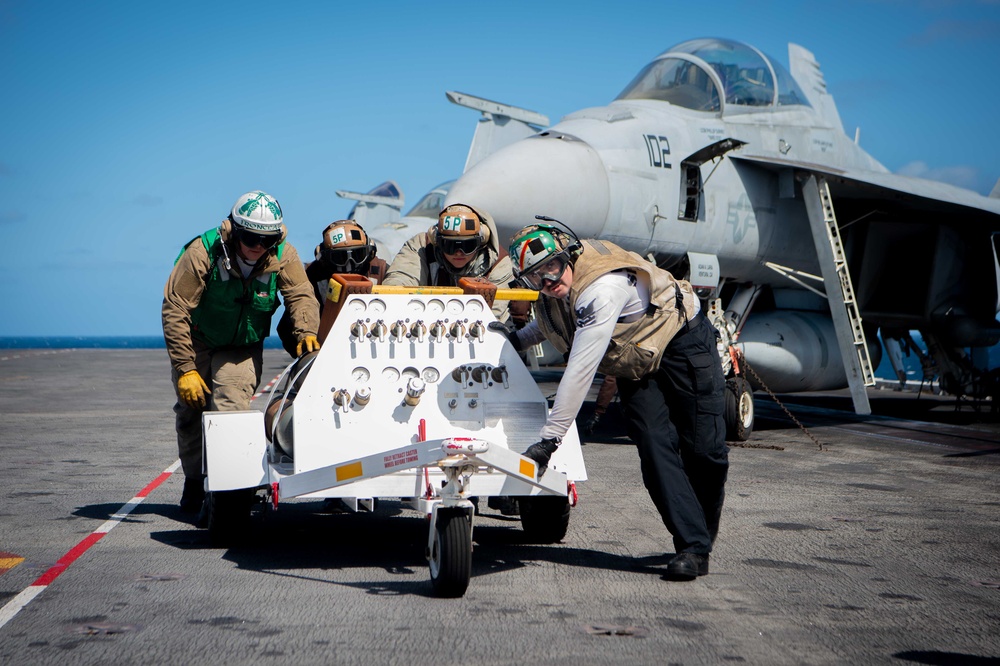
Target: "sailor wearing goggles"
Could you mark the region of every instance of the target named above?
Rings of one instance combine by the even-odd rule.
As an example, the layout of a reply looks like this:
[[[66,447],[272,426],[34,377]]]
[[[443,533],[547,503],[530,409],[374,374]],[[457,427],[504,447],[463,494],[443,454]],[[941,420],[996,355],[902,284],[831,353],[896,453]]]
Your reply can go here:
[[[704,318],[690,284],[638,256],[604,240],[577,240],[556,227],[542,224],[526,227],[514,235],[509,251],[517,281],[523,286],[541,292],[532,322],[507,336],[518,350],[546,339],[559,351],[568,355],[567,366],[546,423],[539,433],[540,441],[530,446],[524,454],[545,467],[573,422],[598,371],[616,377],[629,436],[637,445],[644,483],[672,538],[676,556],[667,564],[666,578],[687,581],[708,573],[708,559],[719,528],[728,464],[723,415],[725,383],[718,354],[715,328]]]
[[[451,204],[440,212],[437,223],[426,232],[421,232],[407,241],[394,258],[385,278],[384,284],[410,287],[425,286],[457,286],[460,277],[482,277],[502,288],[507,288],[513,279],[510,261],[500,248],[496,226],[491,216],[485,211],[466,204]],[[509,302],[496,300],[492,310],[499,320],[506,321],[509,316]]]

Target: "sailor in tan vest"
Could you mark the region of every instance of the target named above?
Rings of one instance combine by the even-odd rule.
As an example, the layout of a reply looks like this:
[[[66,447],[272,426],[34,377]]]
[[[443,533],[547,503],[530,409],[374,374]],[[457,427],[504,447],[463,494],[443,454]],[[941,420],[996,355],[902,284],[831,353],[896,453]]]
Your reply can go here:
[[[578,239],[551,225],[529,225],[514,235],[509,252],[515,275],[522,286],[541,291],[532,322],[509,336],[517,349],[548,339],[562,353],[569,352],[567,366],[539,441],[524,453],[544,468],[577,414],[598,371],[615,376],[630,438],[637,444],[644,483],[673,539],[676,556],[667,564],[667,579],[690,580],[708,573],[709,555],[718,530],[729,464],[723,416],[725,383],[717,351],[715,330],[702,314],[690,285],[637,255],[606,241]]]
[[[502,288],[507,288],[513,279],[510,262],[501,247],[495,223],[487,211],[467,204],[451,204],[440,211],[438,221],[426,232],[420,232],[405,243],[392,261],[384,281],[384,285],[409,287],[426,286],[457,286],[460,277],[482,277]],[[495,300],[491,311],[501,321],[507,321],[510,316],[510,305],[509,301]]]

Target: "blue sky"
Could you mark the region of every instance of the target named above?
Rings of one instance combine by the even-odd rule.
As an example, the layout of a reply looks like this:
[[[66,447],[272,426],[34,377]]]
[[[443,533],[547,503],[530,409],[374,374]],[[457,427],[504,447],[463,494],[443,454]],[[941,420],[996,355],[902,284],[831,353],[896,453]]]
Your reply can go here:
[[[796,42],[816,54],[849,135],[859,126],[861,146],[892,171],[942,180],[988,194],[1000,174],[995,150],[999,145],[1000,0],[888,0],[868,2],[679,2],[626,0],[482,3],[468,2],[50,2],[0,0],[0,68],[5,99],[0,112],[0,229],[7,251],[0,273],[6,292],[0,335],[159,335],[162,286],[182,244],[222,220],[239,193],[260,187],[279,198],[294,245],[308,258],[325,224],[348,214],[351,202],[335,197],[335,189],[365,191],[389,178],[400,184],[410,205],[436,184],[460,175],[478,114],[446,102],[445,90],[456,90],[538,111],[555,121],[575,109],[609,103],[648,61],[671,45],[694,37],[717,36],[747,41],[787,64],[787,42]]]

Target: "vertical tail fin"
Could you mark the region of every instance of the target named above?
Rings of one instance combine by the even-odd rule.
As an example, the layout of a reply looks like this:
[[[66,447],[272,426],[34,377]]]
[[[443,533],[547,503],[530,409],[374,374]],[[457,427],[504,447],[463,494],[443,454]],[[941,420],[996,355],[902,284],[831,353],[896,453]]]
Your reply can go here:
[[[463,172],[467,171],[478,161],[502,147],[520,139],[530,136],[549,124],[548,117],[539,113],[499,103],[459,92],[447,91],[446,96],[452,103],[479,111],[483,114],[477,126]]]
[[[811,105],[830,126],[843,132],[843,126],[832,96],[827,91],[825,80],[820,66],[812,52],[796,44],[789,43],[789,60],[791,74],[806,95]]]

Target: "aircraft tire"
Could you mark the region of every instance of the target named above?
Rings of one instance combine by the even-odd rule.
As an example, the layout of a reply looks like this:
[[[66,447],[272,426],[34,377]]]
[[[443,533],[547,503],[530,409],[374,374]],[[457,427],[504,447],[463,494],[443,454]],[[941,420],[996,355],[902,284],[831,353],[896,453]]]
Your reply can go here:
[[[726,441],[747,441],[752,433],[754,424],[754,402],[752,390],[748,382],[743,377],[735,377],[726,381],[726,401],[724,415],[726,426]]]
[[[532,496],[518,498],[522,527],[529,541],[542,544],[556,543],[562,540],[567,533],[571,510],[568,497],[558,496]]]
[[[206,499],[207,524],[210,540],[215,547],[226,547],[238,544],[248,537],[251,525],[251,510],[255,494],[255,489],[240,489],[236,490],[208,492]]]
[[[429,560],[429,564],[432,584],[435,595],[439,597],[461,597],[467,589],[471,576],[472,542],[470,520],[463,509],[438,509],[435,534]]]

